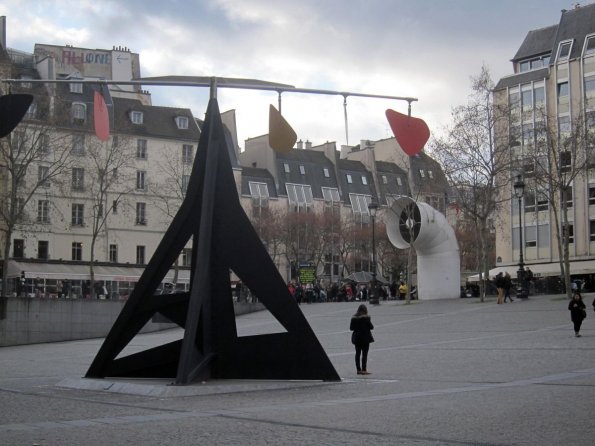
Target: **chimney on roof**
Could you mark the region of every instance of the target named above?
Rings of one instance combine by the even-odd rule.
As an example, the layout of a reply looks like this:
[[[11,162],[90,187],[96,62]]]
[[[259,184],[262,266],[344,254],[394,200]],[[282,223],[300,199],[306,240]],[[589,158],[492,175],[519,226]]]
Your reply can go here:
[[[0,16],[0,49],[6,49],[6,16]]]
[[[296,147],[298,149],[303,149],[303,141],[301,139],[297,142]]]
[[[306,140],[305,145],[305,149],[308,150],[312,149],[312,142],[311,142],[308,140]]]

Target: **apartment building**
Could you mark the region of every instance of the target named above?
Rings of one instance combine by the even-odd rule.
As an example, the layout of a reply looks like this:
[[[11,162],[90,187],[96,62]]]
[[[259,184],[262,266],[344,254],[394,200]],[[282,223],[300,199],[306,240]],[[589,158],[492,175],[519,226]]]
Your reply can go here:
[[[595,129],[595,4],[581,6],[577,4],[574,9],[562,11],[559,23],[548,27],[529,31],[512,60],[513,74],[500,79],[494,91],[494,102],[498,111],[504,111],[508,119],[500,120],[496,129],[496,146],[509,152],[511,161],[510,177],[498,180],[503,184],[509,184],[506,194],[509,199],[500,207],[496,241],[497,264],[492,274],[504,270],[514,274],[522,254],[525,262],[536,276],[553,277],[560,275],[560,252],[557,233],[568,234],[571,274],[590,281],[595,268],[595,147],[592,142]],[[520,216],[518,202],[512,186],[519,177],[525,185]]]
[[[3,65],[5,78],[28,80],[57,80],[61,83],[19,83],[12,90],[31,93],[36,98],[24,123],[2,144],[26,140],[26,133],[37,129],[45,146],[28,165],[26,176],[16,190],[21,196],[32,192],[10,241],[11,251],[3,263],[9,274],[8,293],[57,295],[66,282],[70,296],[89,295],[87,284],[92,263],[96,281],[107,288],[112,298],[126,297],[149,261],[185,194],[196,151],[202,122],[194,117],[190,109],[153,106],[149,92],[136,85],[110,86],[109,114],[110,136],[107,142],[98,141],[93,129],[93,103],[97,85],[79,81],[106,79],[126,81],[140,77],[140,57],[126,48],[97,50],[36,44],[33,55],[7,49]],[[362,141],[359,146],[337,148],[335,142],[316,146],[300,141],[290,153],[282,155],[269,148],[267,135],[245,141],[245,151],[239,152],[234,111],[222,113],[236,185],[243,206],[283,277],[288,281],[299,276],[301,270],[314,269],[317,278],[329,284],[355,271],[372,270],[369,204],[375,200],[381,207],[377,221],[380,226],[383,212],[398,196],[409,195],[428,202],[441,211],[445,211],[447,184],[439,165],[424,153],[412,158],[394,154],[402,151],[393,138],[380,141]],[[191,242],[180,255],[177,268],[172,267],[164,282],[177,282],[182,289],[188,286]],[[379,274],[399,274],[398,267],[389,266],[389,260],[379,264]],[[55,176],[51,172],[57,152],[67,155]],[[1,178],[9,185],[5,162]],[[387,236],[377,233],[378,240]]]

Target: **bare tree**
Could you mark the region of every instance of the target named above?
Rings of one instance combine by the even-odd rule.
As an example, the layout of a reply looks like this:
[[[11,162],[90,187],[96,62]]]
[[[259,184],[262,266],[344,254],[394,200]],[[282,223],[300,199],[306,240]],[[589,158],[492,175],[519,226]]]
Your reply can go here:
[[[169,223],[177,213],[186,195],[188,185],[193,165],[193,156],[188,152],[172,152],[163,147],[163,162],[158,164],[158,168],[160,181],[149,183],[149,189],[154,198],[154,205],[165,216],[166,220],[164,223]],[[172,281],[175,287],[178,281],[179,273],[179,255],[174,262],[174,275]]]
[[[58,184],[63,173],[69,170],[72,161],[70,157],[70,137],[55,131],[52,126],[45,107],[40,102],[34,102],[28,116],[10,135],[0,139],[0,168],[2,172],[4,186],[0,191],[0,230],[3,234],[2,241],[2,251],[6,266],[10,255],[13,234],[18,229],[24,230],[28,227],[49,222],[50,202],[44,199],[35,217],[28,215],[26,209],[38,194],[46,191],[46,187],[53,183]],[[2,274],[2,290],[6,294],[8,269],[5,265]]]
[[[98,239],[106,233],[109,218],[116,208],[126,206],[126,198],[135,186],[134,177],[130,174],[131,162],[134,158],[133,149],[129,137],[114,136],[106,142],[102,142],[93,137],[89,138],[86,144],[86,161],[90,161],[90,168],[86,169],[85,191],[91,205],[91,233],[90,256],[90,291],[95,297],[95,273],[94,269],[95,255],[95,250]]]
[[[535,111],[537,117],[534,132],[534,140],[527,144],[522,165],[528,181],[525,197],[525,211],[532,210],[536,213],[547,208],[551,211],[559,254],[560,274],[565,284],[567,296],[571,299],[570,255],[569,248],[573,227],[568,214],[573,202],[573,185],[576,179],[585,176],[589,165],[595,161],[587,156],[589,149],[595,147],[595,132],[588,126],[583,113],[572,119],[547,116],[543,109],[539,109]]]
[[[494,133],[499,119],[508,119],[508,114],[494,106],[492,94],[493,82],[488,68],[483,66],[479,74],[472,78],[472,94],[466,104],[454,108],[452,112],[453,124],[447,130],[445,136],[436,138],[431,143],[432,156],[442,164],[444,172],[448,179],[463,217],[470,220],[475,228],[479,253],[479,266],[481,289],[481,301],[484,300],[489,271],[488,252],[491,222],[496,216],[496,211],[499,201],[510,201],[510,196],[500,192],[509,186],[510,181],[500,181],[500,178],[511,178],[508,174],[510,169],[509,154],[503,147],[496,147]]]

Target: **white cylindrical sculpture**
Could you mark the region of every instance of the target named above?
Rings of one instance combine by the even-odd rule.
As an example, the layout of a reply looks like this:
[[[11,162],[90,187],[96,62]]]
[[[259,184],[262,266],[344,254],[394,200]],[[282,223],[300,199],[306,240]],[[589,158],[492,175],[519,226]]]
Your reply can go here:
[[[385,223],[389,240],[396,248],[405,249],[411,246],[415,248],[417,255],[417,261],[418,295],[420,299],[460,298],[460,258],[458,244],[453,230],[446,220],[445,216],[429,205],[422,202],[417,202],[408,197],[400,197],[394,202],[385,215]]]

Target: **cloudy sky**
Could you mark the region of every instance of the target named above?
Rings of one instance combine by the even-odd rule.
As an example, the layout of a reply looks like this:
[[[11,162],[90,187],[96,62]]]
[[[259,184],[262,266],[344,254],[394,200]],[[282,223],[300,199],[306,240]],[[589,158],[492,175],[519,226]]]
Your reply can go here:
[[[7,47],[33,53],[34,43],[105,49],[123,45],[140,55],[142,76],[185,75],[249,78],[284,83],[303,88],[322,89],[419,98],[413,103],[412,114],[426,120],[432,133],[439,134],[449,124],[451,108],[464,103],[469,95],[470,76],[477,74],[483,63],[490,68],[494,80],[512,73],[510,61],[529,30],[557,24],[562,9],[572,9],[576,3],[568,0],[161,0],[1,0],[0,15],[7,16]],[[282,111],[301,139],[317,144],[335,140],[338,146],[346,143],[342,96],[283,94]],[[221,111],[236,109],[240,147],[245,139],[268,134],[268,104],[277,105],[277,93],[221,89],[218,96]],[[392,136],[384,114],[387,107],[406,114],[407,102],[379,99],[348,98],[348,142],[353,145],[364,139],[379,139]],[[207,94],[205,89],[150,87],[154,105],[189,107],[197,117],[204,118]]]

